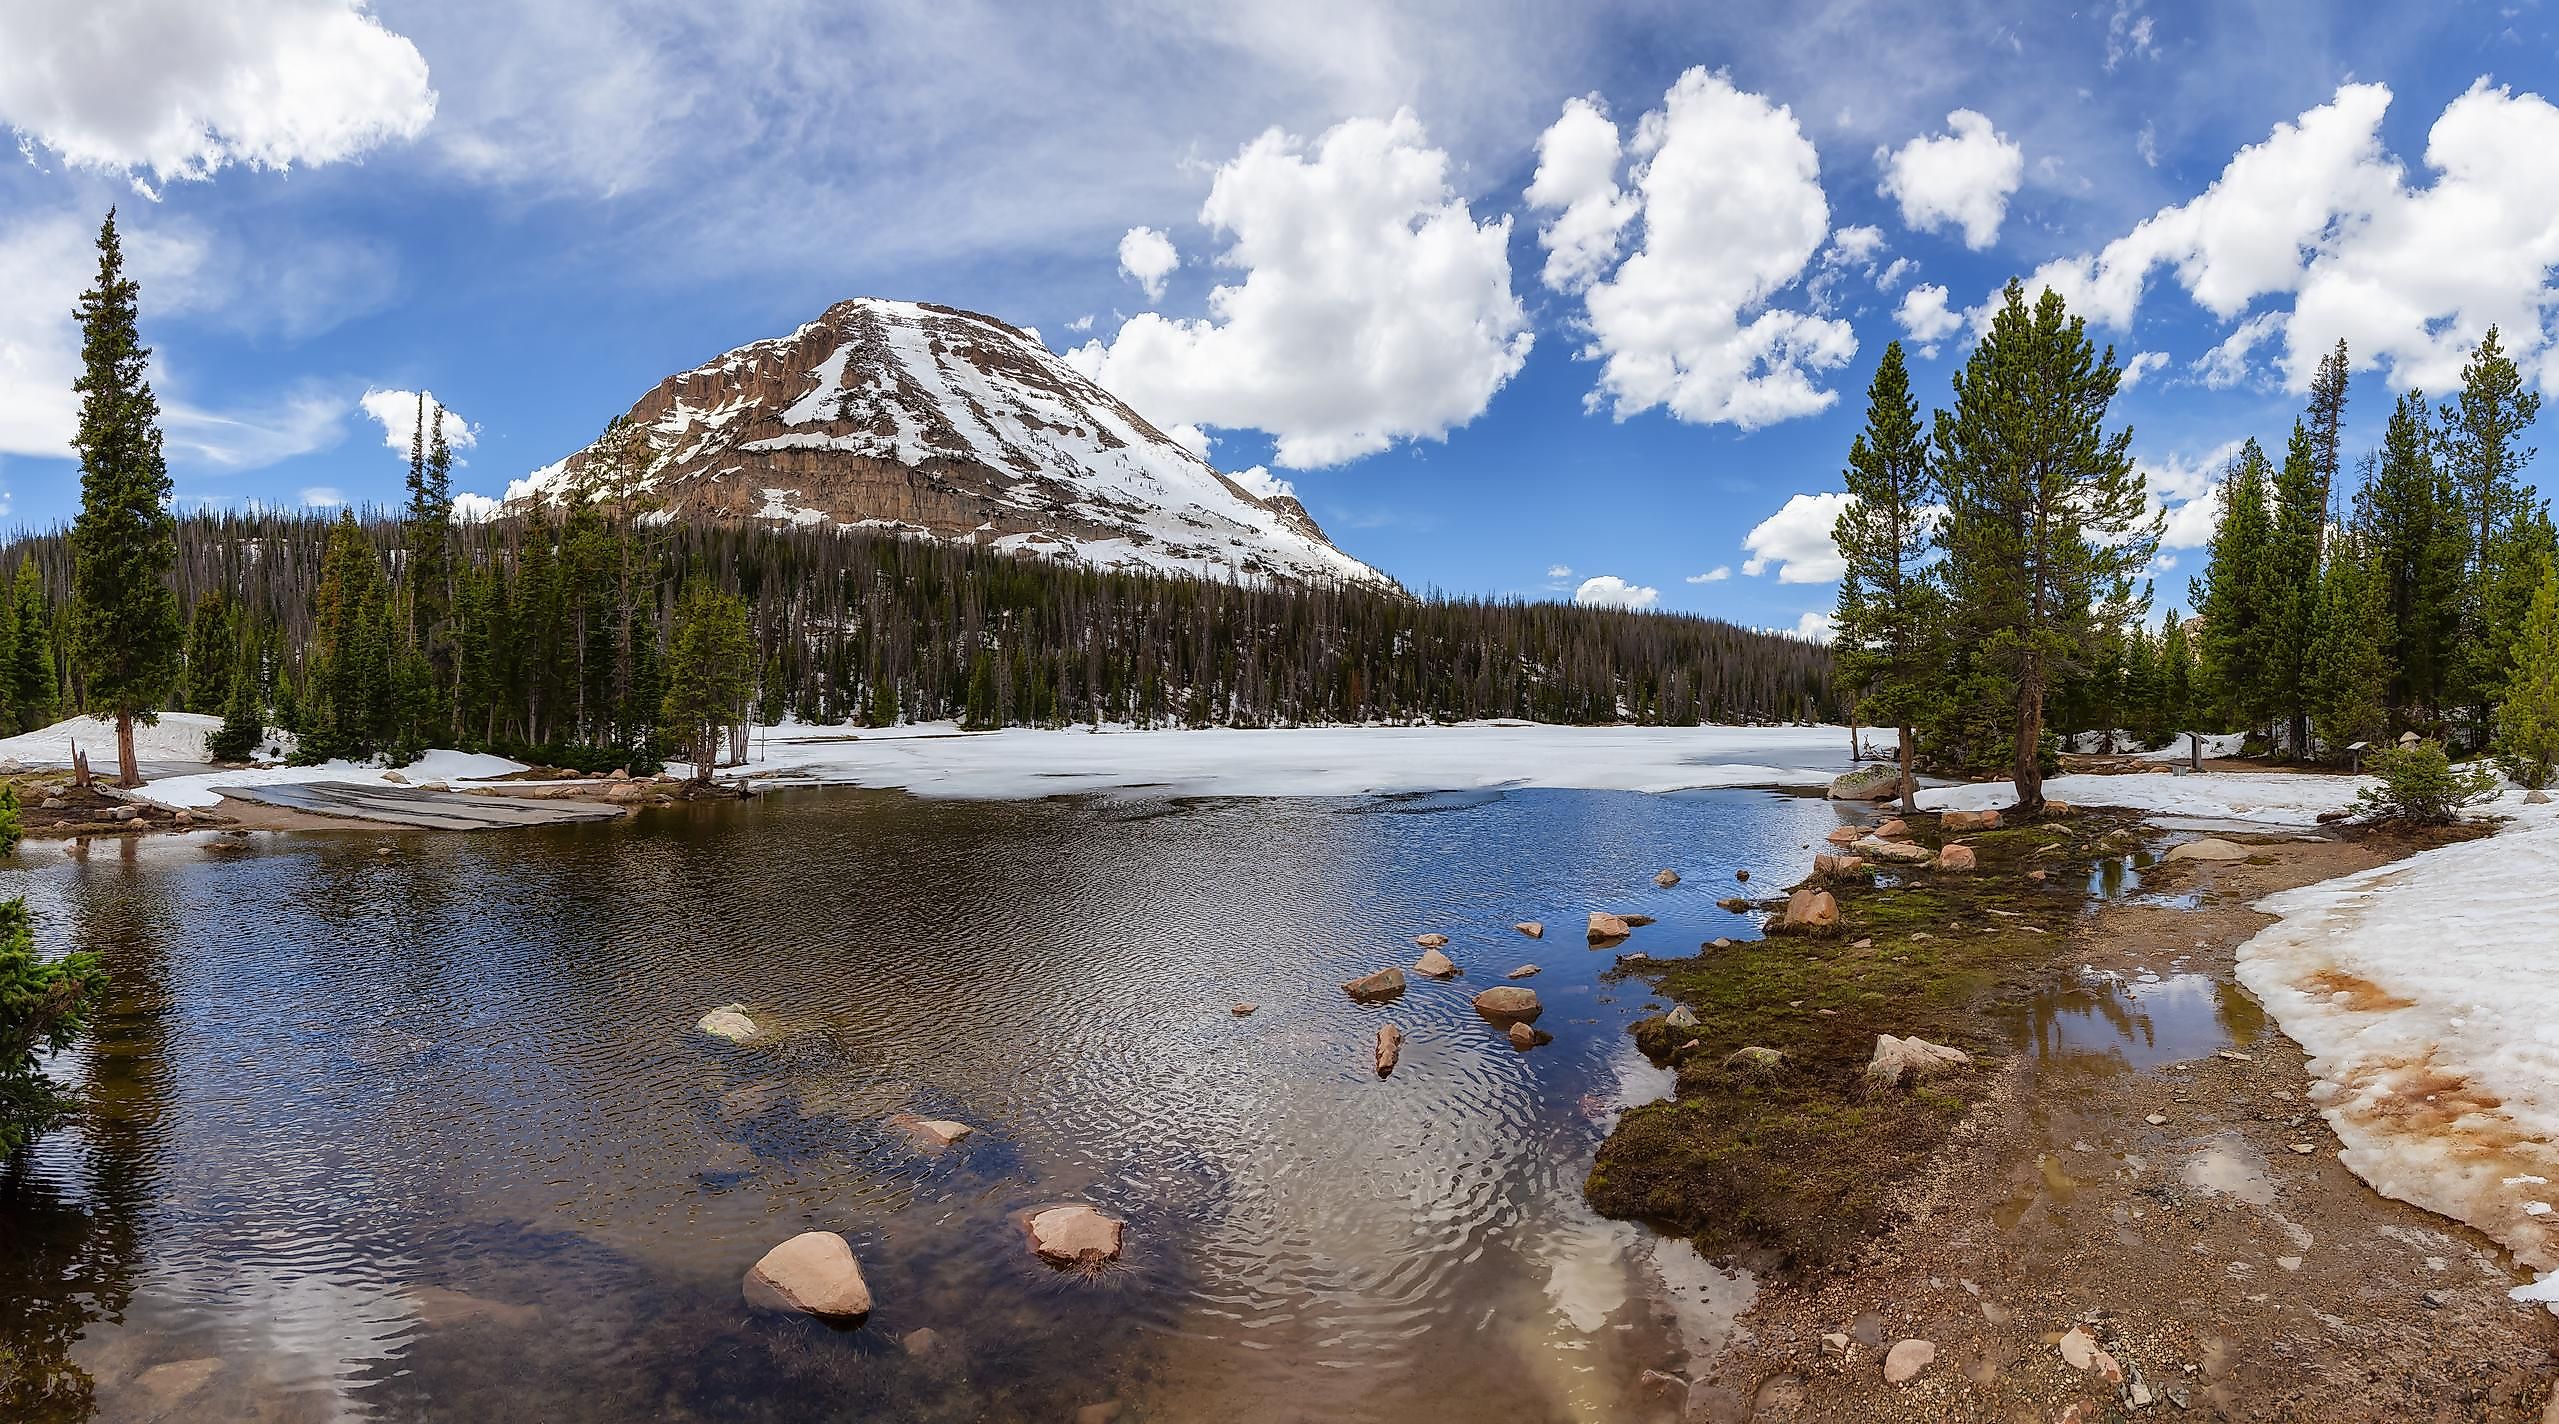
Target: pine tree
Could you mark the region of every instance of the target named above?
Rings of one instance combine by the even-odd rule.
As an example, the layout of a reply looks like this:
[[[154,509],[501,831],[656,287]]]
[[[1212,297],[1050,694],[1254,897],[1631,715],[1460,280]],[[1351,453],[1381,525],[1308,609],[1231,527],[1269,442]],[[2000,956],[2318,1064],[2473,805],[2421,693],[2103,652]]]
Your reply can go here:
[[[2265,580],[2259,602],[2276,625],[2264,646],[2273,708],[2287,719],[2291,756],[2305,759],[2309,754],[2309,661],[2320,579],[2320,551],[2325,515],[2318,458],[2309,429],[2296,421],[2276,481],[2272,531],[2262,575]]]
[[[259,662],[260,640],[252,630],[237,638],[232,653],[233,663],[221,725],[206,738],[207,755],[214,760],[236,762],[248,760],[265,740],[264,710]]]
[[[10,668],[11,700],[22,730],[35,730],[52,724],[60,714],[60,683],[50,606],[40,570],[32,557],[22,558],[14,578],[14,597],[18,633],[14,665]]]
[[[450,472],[452,457],[444,427],[445,412],[422,392],[418,398],[418,424],[413,433],[404,517],[409,637],[430,668],[431,701],[442,701],[446,714],[438,723],[439,730],[458,733],[458,702],[454,699],[455,659],[450,624],[453,590]]]
[[[2318,580],[2303,693],[2319,746],[2334,760],[2355,742],[2379,739],[2387,725],[2386,694],[2389,680],[2383,645],[2386,622],[2386,601],[2380,580],[2357,536],[2342,532],[2331,541],[2329,558]],[[2297,747],[2296,755],[2310,755],[2308,747]]]
[[[314,705],[305,707],[299,752],[303,759],[368,758],[383,750],[396,734],[392,628],[378,557],[351,511],[342,513],[330,536],[316,596],[308,667]]]
[[[661,711],[663,726],[681,735],[693,765],[693,780],[707,785],[719,760],[719,743],[724,732],[746,716],[755,652],[743,602],[698,576],[685,584],[679,596],[667,666],[667,684]]]
[[[1866,429],[1853,440],[1844,478],[1850,499],[1833,532],[1846,568],[1839,588],[1833,649],[1840,684],[1857,690],[1864,718],[1896,728],[1902,809],[1915,810],[1914,727],[1926,719],[1942,678],[1943,660],[1939,648],[1940,602],[1925,567],[1933,541],[1927,509],[1933,502],[1926,436],[1910,391],[1902,348],[1897,340],[1887,345],[1870,386]]]
[[[2100,357],[2058,293],[2046,290],[2030,309],[2021,282],[2011,280],[1989,328],[1955,379],[1955,409],[1935,416],[1936,478],[1948,508],[1942,535],[1948,588],[1964,640],[1977,646],[1987,664],[2013,681],[2015,701],[2012,759],[2019,811],[2032,817],[2042,809],[2044,701],[2055,679],[2083,658],[2101,629],[2124,626],[2138,609],[2130,579],[2156,552],[2162,520],[2145,508],[2144,483],[2129,456],[2130,430],[2105,430],[2106,412],[2121,380],[2110,348]]]
[[[2267,607],[2270,592],[2280,589],[2271,567],[2274,532],[2269,463],[2255,440],[2250,439],[2223,473],[2222,508],[2209,549],[2206,570],[2190,591],[2202,621],[2200,659],[2206,679],[2227,712],[2244,726],[2261,727],[2275,714],[2278,693],[2271,673],[2278,660],[2275,646],[2284,629],[2282,607]]]
[[[175,561],[174,525],[167,505],[173,491],[162,454],[156,399],[144,378],[149,349],[141,345],[138,330],[138,286],[125,272],[112,210],[100,230],[98,286],[83,294],[76,311],[83,330],[83,373],[74,384],[82,399],[73,444],[81,462],[82,502],[71,536],[74,576],[71,648],[89,713],[116,722],[120,785],[130,788],[142,784],[132,736],[134,724],[152,724],[177,675],[182,633],[177,595],[169,581]]]
[[[2322,526],[2327,522],[2341,469],[2342,449],[2342,420],[2347,401],[2349,370],[2347,343],[2340,338],[2331,352],[2321,359],[2311,384],[2309,409],[2306,418],[2309,462],[2316,478],[2315,500]]]
[[[2363,488],[2358,492],[2356,522],[2381,587],[2385,607],[2384,651],[2393,674],[2390,700],[2401,725],[2431,725],[2447,702],[2462,609],[2468,542],[2456,495],[2437,463],[2426,397],[2412,390],[2395,403],[2378,456],[2366,465]]]
[[[5,1163],[60,1119],[66,1103],[43,1072],[41,1059],[69,1047],[104,994],[105,974],[94,952],[75,951],[51,960],[39,954],[24,897],[0,901],[0,1163]],[[19,808],[14,788],[0,788],[0,853],[13,853],[20,839]]]
[[[218,589],[206,591],[198,600],[188,625],[180,710],[203,714],[217,714],[228,706],[230,677],[237,656],[227,601]]]
[[[2163,619],[2160,637],[2161,689],[2158,715],[2163,735],[2173,739],[2178,732],[2196,730],[2197,714],[2195,655],[2185,624],[2172,609]]]
[[[2444,468],[2460,501],[2469,540],[2469,576],[2464,595],[2460,654],[2453,669],[2453,699],[2473,709],[2482,731],[2492,722],[2490,705],[2512,664],[2512,623],[2499,623],[2499,589],[2530,588],[2536,580],[2532,559],[2536,537],[2506,538],[2531,504],[2520,474],[2536,453],[2520,439],[2537,417],[2541,395],[2524,389],[2523,376],[2503,351],[2498,329],[2491,325],[2465,368],[2461,392],[2440,413]]]
[[[2559,560],[2547,560],[2513,644],[2514,661],[2499,711],[2498,751],[2510,774],[2529,789],[2547,787],[2559,765]]]

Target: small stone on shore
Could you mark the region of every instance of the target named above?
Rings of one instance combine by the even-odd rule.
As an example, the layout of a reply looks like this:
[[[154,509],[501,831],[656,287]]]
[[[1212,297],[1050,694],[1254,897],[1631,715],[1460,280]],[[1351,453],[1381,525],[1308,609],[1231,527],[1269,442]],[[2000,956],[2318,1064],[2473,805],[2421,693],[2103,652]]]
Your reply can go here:
[[[2246,860],[2251,853],[2249,849],[2220,838],[2207,837],[2182,843],[2169,849],[2162,859],[2167,862],[2191,861],[2228,862]]]
[[[1937,1348],[1932,1342],[1922,1339],[1905,1339],[1896,1344],[1886,1356],[1882,1368],[1883,1379],[1888,1384],[1902,1384],[1917,1376],[1936,1359]]]
[[[1236,1017],[1247,1017],[1252,1015],[1257,1011],[1258,1005],[1251,1002],[1242,1002],[1234,1005],[1231,1009],[1231,1014]]]

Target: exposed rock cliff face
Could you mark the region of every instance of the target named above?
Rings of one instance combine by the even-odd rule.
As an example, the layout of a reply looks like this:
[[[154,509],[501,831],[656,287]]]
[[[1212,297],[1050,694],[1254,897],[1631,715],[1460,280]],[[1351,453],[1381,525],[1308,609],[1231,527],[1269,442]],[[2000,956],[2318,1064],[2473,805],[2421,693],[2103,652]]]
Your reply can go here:
[[[628,448],[617,452],[602,440],[509,486],[508,506],[598,496],[626,486],[675,516],[744,518],[901,531],[1092,563],[1293,582],[1393,582],[1334,547],[1303,507],[1287,494],[1258,494],[1208,465],[1024,332],[993,318],[932,304],[857,299],[840,302],[787,337],[753,343],[662,382],[630,408]]]

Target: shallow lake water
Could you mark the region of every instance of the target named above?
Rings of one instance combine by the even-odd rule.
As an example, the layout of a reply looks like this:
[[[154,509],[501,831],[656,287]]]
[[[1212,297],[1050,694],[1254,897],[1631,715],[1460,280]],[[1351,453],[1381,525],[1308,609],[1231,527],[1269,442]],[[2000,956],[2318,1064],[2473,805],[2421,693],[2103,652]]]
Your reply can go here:
[[[1354,800],[924,802],[889,792],[810,791],[648,813],[629,823],[476,834],[264,835],[241,850],[190,838],[26,850],[0,890],[27,894],[46,942],[101,951],[115,991],[90,1043],[57,1065],[92,1106],[0,1183],[0,1378],[16,1379],[11,1419],[1058,1419],[1116,1400],[1129,1420],[1620,1419],[1661,1412],[1639,1381],[1727,1331],[1750,1283],[1582,1205],[1579,1184],[1616,1108],[1666,1089],[1623,1031],[1653,1001],[1612,971],[1616,953],[1684,954],[1752,923],[1714,908],[1740,868],[1783,885],[1842,814],[1820,800],[1735,791],[1669,796],[1549,790]],[[878,1302],[859,1330],[748,1313],[739,1276],[769,1246],[808,1228],[846,1234]],[[1018,1214],[1058,1200],[1087,1200],[1128,1222],[1126,1259],[1094,1276],[1053,1272],[1027,1251]],[[1531,961],[1553,1044],[1522,1054],[1470,1010],[1471,995]],[[1374,1007],[1350,1002],[1340,982],[1414,957],[1419,932],[1445,932],[1464,975]],[[733,1047],[694,1031],[704,1011],[735,1000],[784,1030],[776,1043]],[[1658,916],[1626,945],[1590,950],[1581,924],[1597,907]],[[957,1146],[926,1151],[888,1119],[906,1112],[975,1126]],[[1392,1078],[1371,1072],[1374,1030],[1392,1020],[1408,1037]]]

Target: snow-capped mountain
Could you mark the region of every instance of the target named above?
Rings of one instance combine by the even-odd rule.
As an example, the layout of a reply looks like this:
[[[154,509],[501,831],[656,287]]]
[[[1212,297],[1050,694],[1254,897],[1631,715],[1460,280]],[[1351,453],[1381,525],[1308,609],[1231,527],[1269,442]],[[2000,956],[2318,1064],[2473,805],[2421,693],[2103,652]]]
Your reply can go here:
[[[634,439],[619,460],[600,441],[509,486],[508,506],[592,497],[625,485],[671,514],[859,527],[973,542],[1098,565],[1303,582],[1394,582],[1336,548],[1294,497],[1253,492],[1174,441],[1026,332],[993,318],[938,305],[861,298],[840,302],[786,337],[752,343],[661,382],[627,412]]]

